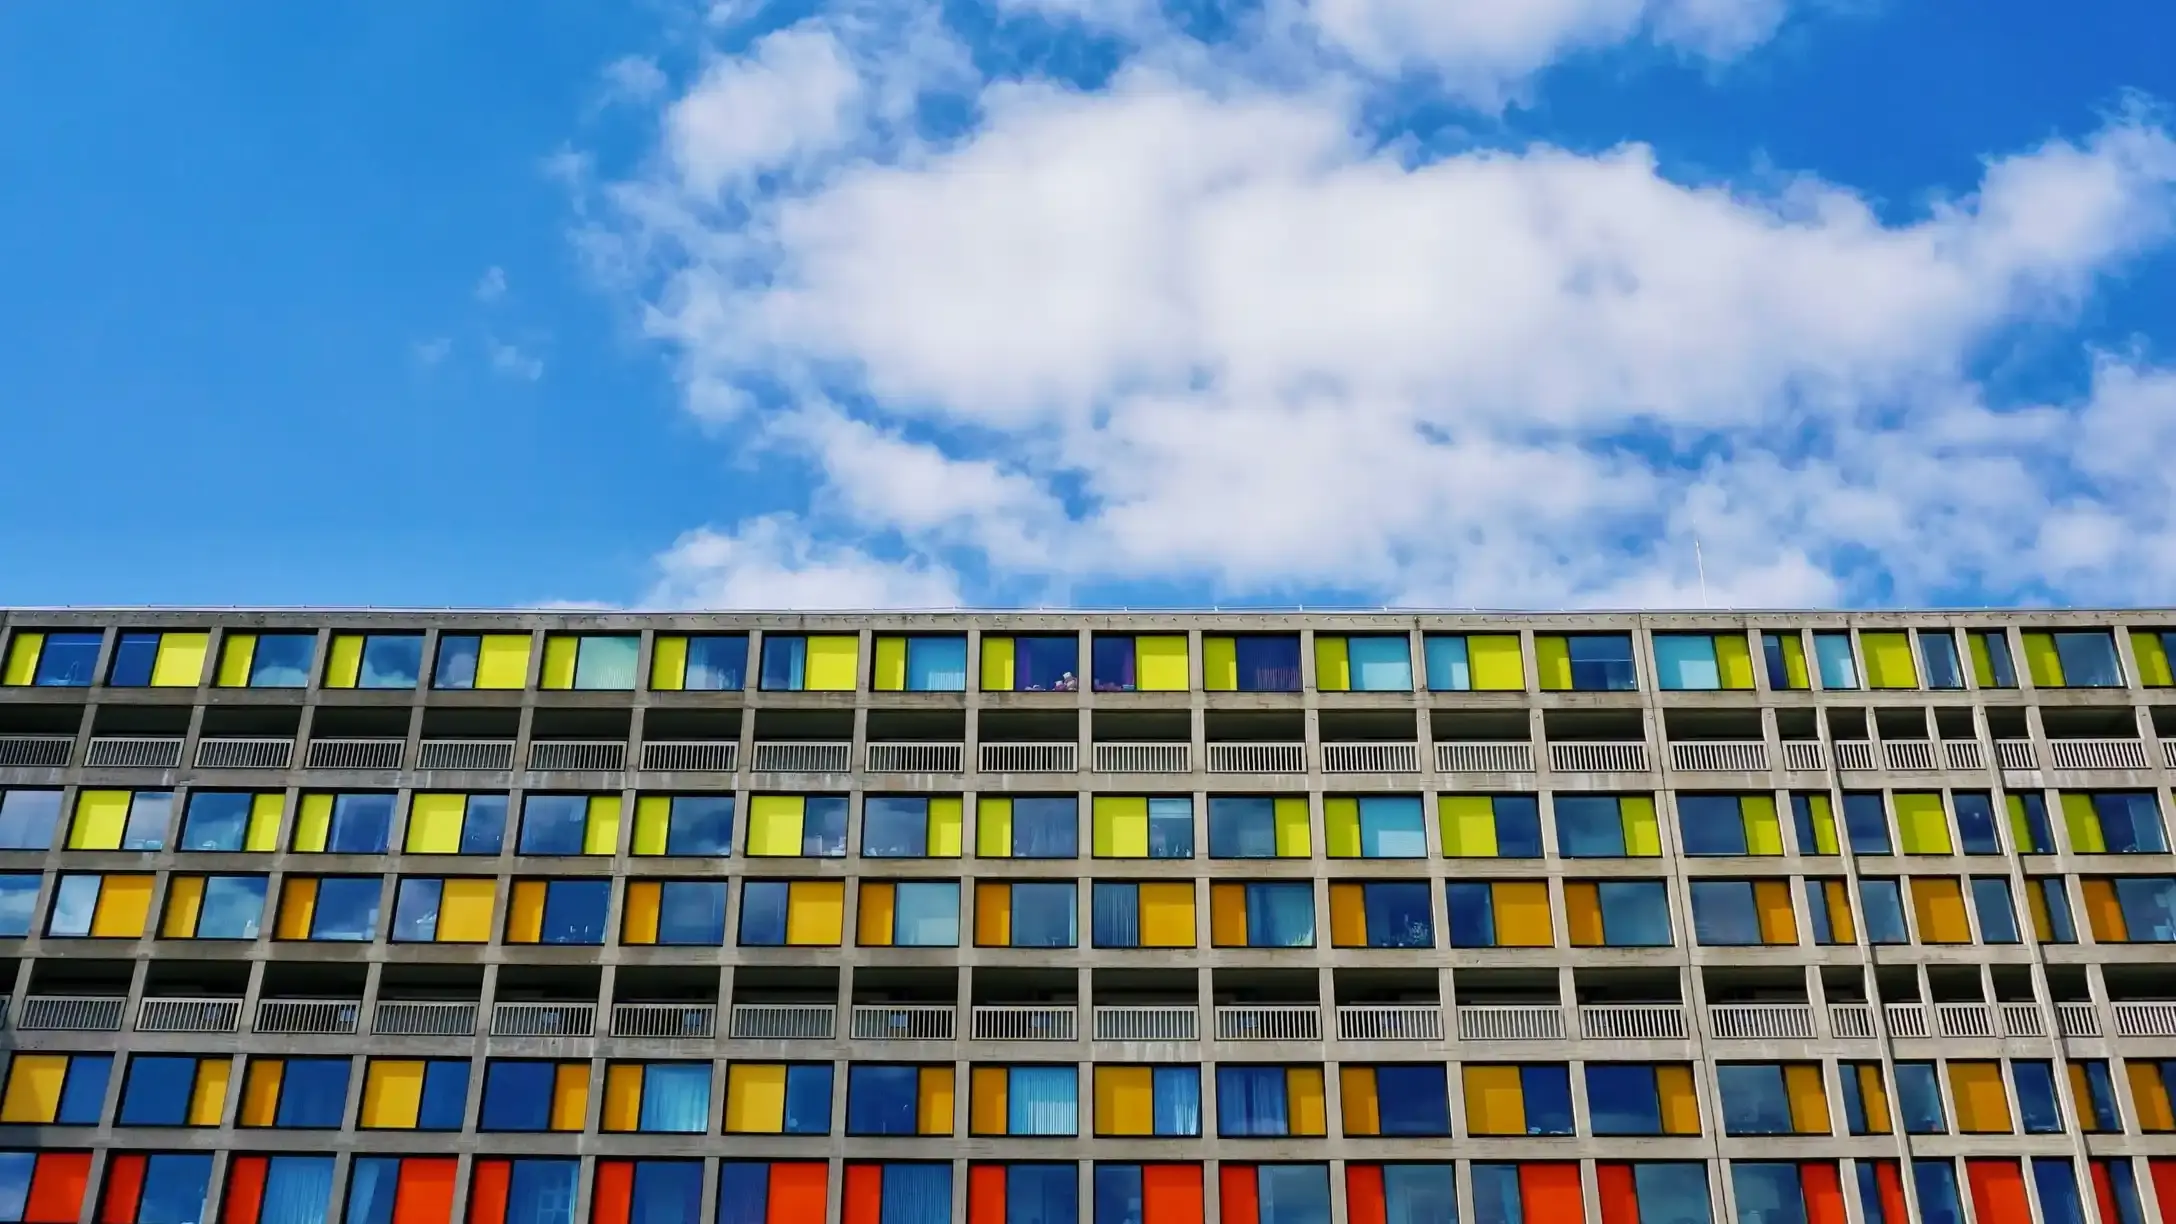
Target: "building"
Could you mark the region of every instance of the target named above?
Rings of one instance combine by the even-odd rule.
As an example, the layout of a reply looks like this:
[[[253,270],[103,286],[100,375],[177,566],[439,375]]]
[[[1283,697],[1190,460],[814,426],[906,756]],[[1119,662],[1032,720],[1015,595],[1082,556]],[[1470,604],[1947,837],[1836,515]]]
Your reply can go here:
[[[0,1222],[799,1224],[1431,1224],[1462,1221],[2176,1224],[2176,859],[2168,854],[2176,613],[1485,615],[1180,614],[685,615],[23,610],[0,620],[0,952],[12,967],[0,1125]]]

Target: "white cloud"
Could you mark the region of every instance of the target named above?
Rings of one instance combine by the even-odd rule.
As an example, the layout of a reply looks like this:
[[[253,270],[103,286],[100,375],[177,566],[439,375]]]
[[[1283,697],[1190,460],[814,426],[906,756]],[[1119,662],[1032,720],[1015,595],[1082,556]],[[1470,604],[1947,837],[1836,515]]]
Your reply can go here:
[[[653,58],[629,54],[613,61],[603,70],[605,101],[635,103],[647,102],[661,95],[669,85],[670,80]]]
[[[507,280],[503,268],[491,265],[480,277],[472,292],[477,301],[488,303],[493,303],[504,297],[507,291]]]
[[[715,59],[691,88],[671,104],[665,120],[667,150],[683,185],[695,198],[706,199],[740,177],[828,151],[852,134],[850,123],[864,84],[833,34],[821,25],[810,23],[763,36],[745,55]]]
[[[491,369],[502,376],[522,381],[536,382],[544,375],[544,364],[540,358],[513,344],[490,339],[487,344]]]
[[[686,533],[658,560],[661,577],[644,602],[653,607],[776,610],[823,610],[899,608],[939,609],[962,604],[957,577],[941,567],[914,561],[888,561],[853,547],[818,543],[795,516],[769,515],[742,521],[729,531],[704,528]]]
[[[430,339],[416,342],[411,347],[412,354],[417,363],[426,368],[432,368],[441,364],[450,354],[453,342],[448,337],[435,337]]]

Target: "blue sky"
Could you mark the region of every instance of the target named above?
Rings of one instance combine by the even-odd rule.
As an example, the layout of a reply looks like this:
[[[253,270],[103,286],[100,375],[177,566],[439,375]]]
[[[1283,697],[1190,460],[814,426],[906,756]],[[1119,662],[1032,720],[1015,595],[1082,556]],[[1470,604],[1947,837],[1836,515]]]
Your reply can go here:
[[[0,482],[0,603],[726,606],[1305,603],[1497,606],[2163,602],[2176,571],[2176,258],[2173,9],[2139,0],[2063,6],[1851,0],[871,0],[501,7],[324,3],[0,5],[0,269],[7,474]]]

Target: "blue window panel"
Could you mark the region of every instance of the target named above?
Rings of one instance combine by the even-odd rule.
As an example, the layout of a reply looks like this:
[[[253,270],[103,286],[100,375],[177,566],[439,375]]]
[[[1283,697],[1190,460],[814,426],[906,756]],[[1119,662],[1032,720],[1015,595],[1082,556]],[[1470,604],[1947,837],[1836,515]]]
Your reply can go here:
[[[1077,635],[1019,635],[1014,638],[1014,691],[1077,691],[1079,664]]]
[[[1572,686],[1575,691],[1634,691],[1638,687],[1631,636],[1624,634],[1568,634],[1565,638],[1569,658]]]
[[[1133,691],[1136,687],[1136,660],[1134,640],[1131,635],[1113,635],[1097,633],[1092,639],[1092,678],[1094,691]]]
[[[1899,882],[1895,880],[1867,879],[1860,881],[1860,904],[1868,941],[1874,944],[1904,944],[1909,942]]]
[[[799,636],[767,636],[763,639],[760,684],[765,691],[799,691],[805,687],[806,671],[806,639]]]
[[[547,1061],[516,1061],[494,1060],[488,1062],[477,1129],[487,1132],[539,1132],[548,1130],[557,1065]]]
[[[251,658],[248,686],[262,688],[302,688],[308,686],[316,639],[315,635],[306,633],[268,633],[258,635]]]
[[[803,834],[802,855],[808,857],[843,857],[846,852],[849,801],[844,795],[811,795],[804,798],[802,830]]]
[[[744,634],[691,636],[687,640],[686,666],[683,687],[687,691],[739,691],[744,687],[747,652],[747,638]]]
[[[1726,1136],[1786,1135],[1794,1133],[1790,1105],[1786,1092],[1784,1068],[1777,1064],[1723,1064],[1716,1067],[1717,1096],[1723,1115]]]
[[[1423,806],[1420,796],[1363,796],[1358,801],[1362,858],[1426,858],[1427,852]]]
[[[35,1168],[37,1153],[30,1151],[0,1151],[0,1219],[19,1222],[22,1218]]]
[[[589,797],[584,795],[528,795],[524,800],[517,852],[525,855],[578,856],[582,854],[588,826]]]
[[[423,640],[421,635],[372,635],[365,637],[361,654],[356,687],[364,689],[414,689],[420,681]],[[473,656],[471,656],[470,675],[473,681]]]
[[[1843,797],[1843,813],[1849,845],[1853,853],[1863,855],[1888,855],[1892,853],[1887,812],[1882,796],[1876,792],[1846,792]]]
[[[1159,1137],[1195,1137],[1201,1133],[1201,1092],[1200,1067],[1193,1065],[1156,1066],[1152,1070],[1152,1132]]]
[[[130,1060],[117,1120],[120,1125],[178,1126],[186,1123],[199,1060],[193,1056],[168,1056],[138,1055]]]
[[[1640,1162],[1633,1166],[1634,1186],[1638,1198],[1642,1224],[1710,1224],[1714,1217],[1711,1209],[1706,1164],[1694,1162],[1672,1161],[1668,1162]],[[1788,1217],[1750,1215],[1741,1205],[1740,1218],[1750,1224],[1780,1224]]]
[[[1930,1062],[1897,1062],[1893,1066],[1899,1113],[1907,1134],[1940,1134],[1946,1132],[1941,1096],[1935,1065]]]
[[[1131,949],[1139,947],[1138,886],[1130,882],[1095,881],[1093,885],[1091,901],[1093,946],[1098,948]]]
[[[1673,944],[1666,883],[1659,881],[1602,881],[1597,884],[1597,897],[1602,916],[1605,942],[1610,947],[1667,947]]]
[[[894,947],[957,947],[960,939],[959,916],[959,884],[950,881],[901,882],[895,886],[894,905]]]
[[[428,942],[434,940],[442,897],[443,881],[435,878],[402,879],[397,887],[395,912],[389,935],[392,942]]]
[[[695,1221],[701,1218],[702,1161],[696,1160],[635,1160],[633,1166],[629,1220],[634,1221]]]
[[[1385,1224],[1450,1224],[1460,1218],[1456,1208],[1455,1170],[1453,1164],[1388,1164],[1381,1168],[1385,1206]]]
[[[2062,669],[2064,687],[2122,687],[2122,677],[2111,635],[2103,631],[2058,631],[2051,635]]]
[[[1331,1214],[1328,1166],[1324,1164],[1264,1164],[1256,1166],[1258,1210],[1258,1224],[1330,1224]]]
[[[96,902],[101,886],[101,878],[95,875],[64,875],[56,884],[47,929],[49,935],[59,937],[87,937],[94,915]]]
[[[115,687],[146,687],[151,683],[160,637],[158,633],[124,632],[119,636],[109,670],[108,685]]]
[[[418,1130],[460,1130],[463,1124],[471,1064],[466,1059],[433,1059],[426,1063],[424,1080],[419,1103]]]
[[[609,880],[554,880],[547,887],[541,930],[541,943],[549,945],[600,945],[603,941],[611,888]]]
[[[1217,1067],[1218,1104],[1218,1134],[1227,1137],[1277,1137],[1289,1134],[1286,1068],[1279,1066],[1221,1066]]]
[[[1651,1065],[1587,1063],[1585,1077],[1593,1133],[1599,1136],[1660,1135],[1664,1129],[1655,1070]]]
[[[2114,883],[2119,906],[2124,916],[2128,935],[2132,942],[2176,942],[2176,881],[2166,877],[2117,878]]]
[[[2115,1158],[2098,1161],[2099,1166],[2106,1176],[2114,1219],[2102,1221],[2102,1224],[2144,1224],[2145,1219],[2134,1176],[2131,1159]]]
[[[2006,944],[2019,942],[2019,931],[2007,880],[1999,877],[1980,877],[1971,879],[1971,891],[1983,943]]]
[[[2063,1130],[2052,1063],[2044,1061],[2013,1060],[2010,1065],[2023,1130],[2029,1134],[2055,1134]]]
[[[257,876],[215,876],[206,878],[199,911],[196,935],[199,939],[251,940],[258,937],[266,898],[267,879]]]
[[[849,1067],[847,1103],[847,1135],[915,1135],[917,1119],[919,1070],[916,1066],[851,1063]]]
[[[1806,1215],[1799,1167],[1794,1163],[1734,1160],[1729,1165],[1739,1218],[1757,1224],[1806,1224]],[[1641,1204],[1643,1217],[1647,1206],[1645,1191],[1641,1186]],[[1703,1214],[1699,1219],[1704,1221],[1709,1218]],[[1705,1191],[1704,1175],[1701,1188]]]
[[[1855,690],[1860,686],[1849,633],[1814,633],[1813,638],[1814,655],[1821,687],[1830,690]]]
[[[1238,692],[1295,692],[1301,689],[1300,640],[1297,635],[1237,635],[1234,640]]]
[[[341,1124],[351,1063],[348,1058],[288,1058],[285,1062],[274,1120],[275,1127],[302,1129],[337,1129]]]
[[[1740,797],[1735,795],[1681,794],[1676,799],[1679,818],[1682,853],[1695,856],[1745,855],[1749,853]]]
[[[61,790],[12,789],[0,791],[0,850],[47,850],[53,847],[61,810]]]
[[[1538,808],[1538,797],[1531,795],[1495,795],[1491,799],[1497,837],[1497,858],[1536,859],[1545,857]]]
[[[1077,946],[1077,907],[1075,885],[1069,882],[1015,882],[1010,887],[1011,946],[1017,948],[1071,948]]]
[[[325,1224],[330,1218],[334,1158],[330,1156],[272,1156],[268,1161],[258,1224]]]
[[[1312,947],[1315,943],[1313,886],[1305,882],[1248,884],[1245,895],[1249,945],[1255,947]]]
[[[370,942],[375,936],[382,890],[381,880],[376,877],[326,877],[319,880],[309,939],[316,941]]]
[[[967,643],[964,635],[928,637],[911,637],[906,640],[906,691],[929,692],[957,692],[965,690],[967,677]]]
[[[1356,635],[1347,638],[1347,649],[1353,691],[1386,692],[1411,692],[1414,688],[1408,638],[1404,636],[1376,635]]]
[[[113,1060],[112,1056],[78,1054],[70,1058],[55,1116],[57,1125],[95,1125],[100,1119]]]
[[[1276,858],[1274,799],[1270,797],[1213,796],[1208,799],[1208,820],[1211,858]]]
[[[743,946],[783,946],[786,940],[789,890],[788,883],[777,881],[753,881],[743,885],[739,940]]]
[[[395,799],[393,794],[349,793],[334,796],[332,814],[325,847],[327,853],[383,854],[388,849]]]
[[[1078,1224],[1077,1168],[1072,1163],[1062,1164],[1012,1164],[1006,1168],[1005,1224]]]
[[[1446,1136],[1450,1134],[1449,1097],[1445,1065],[1437,1064],[1379,1065],[1375,1067],[1379,1130],[1381,1136]]]
[[[715,947],[722,945],[724,938],[726,902],[726,885],[721,881],[668,881],[661,883],[657,943],[663,945]]]
[[[209,1220],[208,1206],[212,1169],[212,1156],[207,1154],[156,1153],[147,1157],[137,1217],[140,1224],[194,1224]]]
[[[1473,686],[1467,644],[1463,635],[1429,635],[1424,638],[1423,646],[1425,668],[1430,691],[1470,691]]]
[[[1560,852],[1566,857],[1625,857],[1626,851],[1622,814],[1618,799],[1613,796],[1584,796],[1559,794],[1553,801]]]
[[[2115,1105],[2116,1099],[2108,1063],[2104,1061],[2084,1061],[2076,1065],[2082,1065],[2089,1089],[2088,1100],[2082,1103],[2092,1110],[2095,1129],[2101,1132],[2117,1132],[2122,1129]]]
[[[1513,1163],[1475,1163],[1470,1166],[1474,1198],[1474,1224],[1524,1224],[1522,1196],[1519,1183],[1519,1167]],[[1537,1220],[1534,1224],[1546,1224]]]
[[[1495,946],[1492,891],[1487,884],[1453,882],[1446,885],[1446,902],[1451,945],[1458,948],[1482,948]]]
[[[1960,852],[1967,854],[1997,854],[2002,853],[1995,810],[1990,795],[1984,792],[1959,791],[1951,794],[1958,830]]]
[[[1784,645],[1787,640],[1796,637],[1795,631],[1789,634],[1769,631],[1760,634],[1762,648],[1769,688],[1780,691],[1791,689]]]
[[[1568,1066],[1561,1065],[1525,1065],[1520,1068],[1522,1093],[1528,1134],[1535,1136],[1568,1136],[1573,1134],[1573,1117]]]
[[[509,1224],[571,1224],[581,1162],[573,1159],[528,1159],[511,1160],[506,1218]]]
[[[927,856],[928,799],[920,797],[871,795],[864,799],[863,856],[875,858],[918,858]]]
[[[2092,795],[2092,802],[2109,853],[2165,853],[2167,848],[2155,800],[2152,792],[2103,792]]]
[[[397,1195],[400,1160],[396,1157],[358,1157],[351,1162],[346,1224],[392,1224]]]
[[[1194,857],[1194,829],[1191,799],[1183,797],[1153,797],[1148,800],[1148,857],[1164,859],[1188,859]]]
[[[0,875],[0,937],[23,937],[29,934],[34,924],[40,879],[36,874],[23,873]]]
[[[2034,1186],[2039,1203],[2043,1224],[2089,1224],[2081,1202],[2075,1166],[2068,1157],[2033,1157],[2030,1162]]]
[[[786,1080],[783,1132],[792,1135],[825,1135],[829,1133],[833,1077],[832,1063],[789,1065]]]
[[[1142,1166],[1135,1164],[1115,1164],[1098,1161],[1094,1167],[1094,1207],[1093,1224],[1145,1224],[1145,1201]],[[24,1174],[26,1188],[28,1173]]]
[[[1760,918],[1756,904],[1754,885],[1747,881],[1692,880],[1690,885],[1696,940],[1704,946],[1757,946],[1763,943]]]
[[[158,850],[163,848],[165,832],[170,822],[173,795],[166,791],[139,791],[132,794],[120,849],[126,850]]]
[[[1916,1159],[1912,1161],[1913,1186],[1920,1218],[1914,1224],[1965,1224],[1953,1162],[1947,1158],[1937,1159]],[[1862,1173],[1871,1173],[1871,1165],[1861,1160],[1858,1165]],[[1870,1179],[1862,1178],[1862,1203]]]
[[[705,1063],[651,1063],[642,1068],[642,1090],[637,1123],[639,1130],[645,1133],[703,1134],[707,1130],[710,1110],[711,1064]]]
[[[434,687],[441,689],[473,689],[480,651],[480,637],[475,635],[441,635],[438,644],[438,657],[434,675]]]
[[[507,795],[478,795],[468,796],[457,852],[464,855],[498,855],[502,849],[509,804]]]
[[[41,687],[81,687],[91,685],[95,672],[102,634],[92,633],[50,633],[46,635],[33,676],[33,685]]]
[[[730,856],[735,813],[733,796],[717,796],[677,796],[670,800],[666,846],[667,856]]]
[[[1012,858],[1078,858],[1078,800],[1070,796],[1021,796],[1013,799]]]
[[[240,852],[243,848],[254,795],[242,792],[199,791],[191,793],[184,814],[182,830],[176,849],[187,852]]]
[[[1954,635],[1947,631],[1922,631],[1918,634],[1921,660],[1927,688],[1934,690],[1957,690],[1965,687]]]
[[[881,1203],[878,1224],[947,1224],[951,1217],[952,1169],[948,1163],[887,1163],[882,1168],[880,1185]]]
[[[1666,691],[1704,691],[1721,689],[1721,680],[1713,636],[1704,634],[1657,634],[1652,638],[1659,688]]]
[[[1429,884],[1423,881],[1370,883],[1363,886],[1363,903],[1368,946],[1380,948],[1433,948],[1434,937]]]
[[[1007,1107],[1007,1134],[1015,1136],[1059,1137],[1076,1135],[1078,1130],[1077,1068],[1071,1065],[1013,1066],[1008,1074]]]

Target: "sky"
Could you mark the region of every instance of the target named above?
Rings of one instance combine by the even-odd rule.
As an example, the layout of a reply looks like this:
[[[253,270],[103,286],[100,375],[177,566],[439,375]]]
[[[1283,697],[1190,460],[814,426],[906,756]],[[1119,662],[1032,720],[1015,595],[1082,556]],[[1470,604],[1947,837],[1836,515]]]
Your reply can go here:
[[[658,0],[550,5],[215,0],[0,4],[0,603],[707,608],[1173,607],[1716,608],[2166,604],[2176,580],[2176,110],[2176,7],[2150,0],[1105,0]]]

